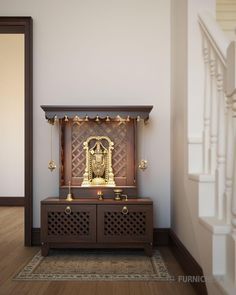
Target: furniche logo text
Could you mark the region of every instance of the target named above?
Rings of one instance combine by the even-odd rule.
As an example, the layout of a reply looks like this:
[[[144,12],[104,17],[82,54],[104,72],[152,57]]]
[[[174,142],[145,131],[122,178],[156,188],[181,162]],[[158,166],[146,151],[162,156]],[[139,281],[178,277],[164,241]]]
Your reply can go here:
[[[206,283],[207,281],[211,281],[212,279],[213,278],[202,276],[178,276],[177,279],[178,282],[189,283]]]

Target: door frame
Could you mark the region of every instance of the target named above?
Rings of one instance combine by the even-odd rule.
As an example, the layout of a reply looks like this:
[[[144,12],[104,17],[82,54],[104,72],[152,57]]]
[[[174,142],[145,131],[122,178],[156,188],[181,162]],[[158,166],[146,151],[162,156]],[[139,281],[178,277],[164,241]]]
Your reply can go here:
[[[25,192],[24,199],[24,242],[25,246],[31,246],[32,244],[33,213],[33,21],[31,17],[0,17],[0,33],[3,34],[13,34],[19,33],[24,34],[24,59],[25,57],[24,64],[24,85],[24,108],[25,112],[24,117],[24,128],[25,136],[24,157],[25,155],[24,164],[24,174],[25,178],[24,183]]]

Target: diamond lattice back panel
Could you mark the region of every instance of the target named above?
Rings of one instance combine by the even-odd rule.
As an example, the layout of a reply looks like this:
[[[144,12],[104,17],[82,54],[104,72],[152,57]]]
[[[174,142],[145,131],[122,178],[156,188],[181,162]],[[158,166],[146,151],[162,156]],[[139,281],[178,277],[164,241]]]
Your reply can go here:
[[[144,236],[146,233],[146,212],[130,212],[126,215],[125,215],[121,212],[105,212],[104,215],[104,235],[113,237],[116,236]]]
[[[88,236],[89,234],[90,216],[89,212],[72,212],[68,215],[64,212],[48,212],[48,235],[53,236]]]
[[[83,177],[85,169],[85,160],[86,162],[85,152],[83,149],[83,142],[90,136],[108,136],[114,143],[114,148],[112,156],[112,161],[114,176],[117,177],[126,177],[127,153],[128,133],[126,124],[120,124],[117,122],[95,122],[91,121],[87,122],[73,123],[72,128],[72,154],[72,177]]]

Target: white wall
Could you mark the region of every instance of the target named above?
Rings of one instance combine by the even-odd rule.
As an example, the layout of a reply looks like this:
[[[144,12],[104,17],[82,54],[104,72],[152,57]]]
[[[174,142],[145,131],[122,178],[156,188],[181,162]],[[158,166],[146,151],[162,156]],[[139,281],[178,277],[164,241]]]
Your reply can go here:
[[[140,176],[142,196],[149,196],[153,198],[155,205],[155,227],[169,227],[170,223],[170,0],[89,0],[85,1],[79,0],[64,1],[60,0],[41,1],[23,0],[1,0],[1,15],[29,15],[33,17],[34,23],[34,197],[34,226],[38,227],[40,223],[39,210],[40,200],[48,196],[58,195],[58,170],[52,174],[47,168],[47,163],[50,157],[49,138],[50,130],[45,120],[40,104],[150,104],[154,105],[149,126],[146,128],[145,139],[150,168]],[[55,157],[58,163],[58,152],[56,148]],[[54,135],[56,142],[58,137],[55,130]]]
[[[172,0],[172,34],[171,71],[172,75],[171,96],[172,133],[171,144],[172,166],[171,185],[171,191],[172,195],[171,202],[171,225],[172,229],[187,248],[192,255],[196,253],[195,241],[190,209],[188,205],[188,183],[187,179],[188,163],[188,135],[187,137],[188,123],[187,111],[188,105],[188,64],[187,60],[188,56],[188,49],[187,28],[188,22],[187,18],[188,0]]]
[[[0,34],[0,108],[1,112],[0,117],[0,197],[23,197],[24,195],[24,34]]]

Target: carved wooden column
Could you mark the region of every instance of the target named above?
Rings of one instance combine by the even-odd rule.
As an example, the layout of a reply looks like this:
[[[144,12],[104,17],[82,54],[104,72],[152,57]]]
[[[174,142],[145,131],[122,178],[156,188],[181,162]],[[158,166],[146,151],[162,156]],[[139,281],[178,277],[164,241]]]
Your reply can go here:
[[[84,186],[88,186],[90,185],[89,178],[89,150],[88,143],[87,141],[83,143],[84,147],[84,149],[86,152],[86,162],[85,171],[83,175],[83,181],[82,185]]]

